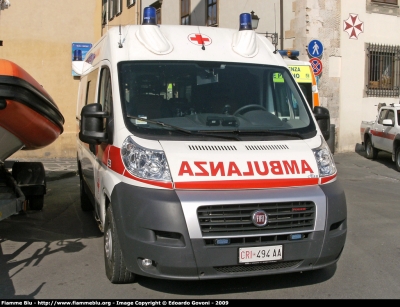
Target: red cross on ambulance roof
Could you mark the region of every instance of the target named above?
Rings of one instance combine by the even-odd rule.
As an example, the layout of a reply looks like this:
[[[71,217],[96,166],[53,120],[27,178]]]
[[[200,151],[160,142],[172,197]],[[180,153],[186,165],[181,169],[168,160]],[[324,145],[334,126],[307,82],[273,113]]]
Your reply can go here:
[[[192,43],[196,45],[198,45],[203,46],[201,45],[207,46],[211,44],[212,42],[211,38],[208,36],[204,34],[197,34],[193,33],[188,36],[188,40]]]

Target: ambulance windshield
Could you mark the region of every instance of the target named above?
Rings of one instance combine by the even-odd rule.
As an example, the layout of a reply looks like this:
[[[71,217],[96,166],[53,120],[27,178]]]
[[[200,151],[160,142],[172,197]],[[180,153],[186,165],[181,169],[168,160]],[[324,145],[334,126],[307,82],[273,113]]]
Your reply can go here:
[[[126,125],[132,133],[140,133],[159,136],[166,135],[173,136],[183,132],[192,135],[228,134],[232,133],[246,137],[264,132],[269,135],[311,137],[315,135],[316,128],[312,120],[310,110],[289,70],[282,67],[264,65],[211,62],[156,61],[136,62],[119,62],[118,67],[122,108],[124,112]]]

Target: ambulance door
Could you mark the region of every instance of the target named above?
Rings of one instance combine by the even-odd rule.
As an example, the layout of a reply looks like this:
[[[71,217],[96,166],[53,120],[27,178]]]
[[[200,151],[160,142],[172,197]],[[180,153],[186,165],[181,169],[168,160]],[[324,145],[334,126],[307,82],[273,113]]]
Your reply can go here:
[[[103,156],[107,154],[107,147],[110,143],[112,144],[113,137],[112,132],[113,134],[112,124],[113,126],[113,106],[112,85],[111,74],[110,70],[108,66],[102,66],[100,72],[99,86],[98,95],[98,102],[102,107],[102,111],[108,115],[103,119],[103,132],[107,132],[107,142],[104,142],[96,146],[96,156],[93,161],[94,179],[94,185],[95,195],[96,204],[95,209],[98,216],[102,216],[100,213],[100,208],[102,193],[101,193],[103,185],[103,180],[100,175],[105,173],[101,171],[104,170],[108,167],[102,163],[107,159]]]
[[[96,145],[84,143],[80,142],[80,145],[78,149],[80,152],[80,161],[83,179],[93,195],[94,195],[94,183],[93,160],[95,159],[96,149]],[[82,81],[87,80],[84,84],[86,90],[85,101],[85,105],[93,103],[96,103],[96,94],[97,84],[99,69],[96,69],[82,79]]]

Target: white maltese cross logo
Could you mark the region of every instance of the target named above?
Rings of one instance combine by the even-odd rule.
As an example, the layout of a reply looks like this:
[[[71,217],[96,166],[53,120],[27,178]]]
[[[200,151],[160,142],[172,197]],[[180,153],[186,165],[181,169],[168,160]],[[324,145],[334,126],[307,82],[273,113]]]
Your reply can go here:
[[[343,26],[343,30],[349,34],[349,38],[352,39],[358,39],[359,34],[364,32],[364,22],[360,21],[357,14],[349,14],[349,18],[346,20],[344,20]]]

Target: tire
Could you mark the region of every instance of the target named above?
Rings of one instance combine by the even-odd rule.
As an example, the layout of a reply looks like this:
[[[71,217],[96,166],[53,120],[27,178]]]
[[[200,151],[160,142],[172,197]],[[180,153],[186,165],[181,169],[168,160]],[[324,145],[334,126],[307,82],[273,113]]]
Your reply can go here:
[[[367,138],[365,145],[366,157],[369,159],[375,159],[377,158],[378,150],[375,148],[374,148],[370,139],[371,138]]]
[[[32,195],[28,197],[29,204],[29,208],[32,210],[41,210],[43,209],[44,201],[44,195]]]
[[[80,197],[81,207],[82,211],[91,211],[93,210],[93,206],[89,197],[85,191],[84,187],[84,183],[82,178],[80,175]]]
[[[111,206],[110,203],[106,213],[104,232],[104,257],[106,274],[111,283],[118,284],[128,283],[132,283],[135,278],[135,274],[127,270],[120,246],[119,240],[117,234]]]
[[[400,147],[398,147],[396,148],[395,157],[396,168],[400,173]]]

